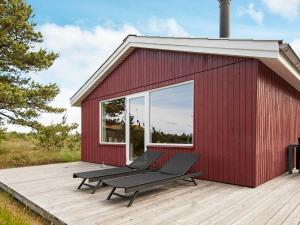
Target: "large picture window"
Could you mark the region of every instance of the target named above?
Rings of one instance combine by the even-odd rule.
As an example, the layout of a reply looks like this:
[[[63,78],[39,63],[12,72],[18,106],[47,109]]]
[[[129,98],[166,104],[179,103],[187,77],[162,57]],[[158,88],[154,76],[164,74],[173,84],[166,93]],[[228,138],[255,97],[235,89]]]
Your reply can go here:
[[[159,145],[193,145],[194,99],[194,81],[184,83],[158,89],[135,94],[110,100],[100,102],[100,143],[116,144],[119,143],[125,144],[131,152],[137,152],[138,156],[148,144]],[[135,156],[131,154],[132,158]]]
[[[103,102],[101,102],[101,142],[114,143],[125,143],[125,124],[126,120],[125,115],[125,98],[121,98],[119,99],[111,100]]]
[[[193,128],[193,83],[184,84],[150,92],[150,143],[173,144],[192,144]]]

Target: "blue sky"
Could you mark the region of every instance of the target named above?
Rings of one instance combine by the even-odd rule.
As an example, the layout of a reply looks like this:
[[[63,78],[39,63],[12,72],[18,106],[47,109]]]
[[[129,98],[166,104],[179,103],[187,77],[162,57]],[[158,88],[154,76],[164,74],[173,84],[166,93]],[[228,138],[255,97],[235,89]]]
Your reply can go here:
[[[117,27],[125,24],[129,24],[136,27],[145,34],[150,34],[157,33],[148,29],[147,25],[150,18],[163,19],[172,18],[192,36],[201,36],[218,37],[218,0],[153,0],[149,1],[145,0],[88,0],[84,1],[80,0],[51,0],[51,5],[48,1],[34,0],[26,1],[33,6],[36,15],[36,19],[39,24],[50,23],[54,23],[58,25],[76,25],[86,29],[91,29],[99,24]],[[299,18],[299,0],[255,0],[251,1],[243,0],[232,0],[232,37],[254,38],[283,39],[289,41],[298,38],[300,29]],[[257,19],[261,13],[263,19]],[[251,9],[253,9],[251,17]],[[254,13],[258,13],[255,17]],[[159,34],[163,32],[156,32]]]
[[[43,83],[56,82],[61,88],[61,92],[52,105],[67,107],[70,122],[80,122],[80,110],[69,106],[69,99],[74,93],[115,49],[128,34],[134,34],[171,36],[218,37],[219,21],[219,10],[217,0],[84,0],[53,0],[49,1],[41,0],[25,0],[33,8],[35,15],[34,21],[38,24],[37,29],[41,31],[44,37],[43,47],[61,54],[59,58],[49,70],[31,74],[32,78]],[[232,0],[231,33],[231,38],[278,39],[290,42],[296,51],[300,54],[300,0]],[[43,115],[40,120],[45,123],[51,123],[60,121],[61,115]],[[11,126],[11,129],[20,129]]]

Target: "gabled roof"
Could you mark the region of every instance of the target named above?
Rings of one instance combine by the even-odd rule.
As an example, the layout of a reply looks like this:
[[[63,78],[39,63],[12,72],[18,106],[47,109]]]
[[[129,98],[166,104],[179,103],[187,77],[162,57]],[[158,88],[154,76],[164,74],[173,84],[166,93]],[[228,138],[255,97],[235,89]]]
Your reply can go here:
[[[110,72],[115,68],[136,48],[144,48],[165,50],[209,54],[236,56],[255,58],[260,60],[283,78],[299,91],[300,91],[300,61],[298,57],[290,46],[290,45],[279,40],[264,40],[242,39],[220,39],[198,38],[185,38],[163,37],[138,36],[134,35],[128,35],[123,41],[123,42],[103,64],[71,98],[70,101],[72,106],[80,106],[81,102],[95,87],[99,85]]]

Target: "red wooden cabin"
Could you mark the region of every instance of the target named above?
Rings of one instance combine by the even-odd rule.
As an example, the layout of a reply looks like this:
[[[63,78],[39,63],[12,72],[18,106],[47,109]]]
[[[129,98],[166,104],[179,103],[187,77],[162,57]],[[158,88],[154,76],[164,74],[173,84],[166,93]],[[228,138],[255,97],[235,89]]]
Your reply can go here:
[[[118,166],[128,163],[144,151],[158,151],[165,152],[165,156],[160,160],[160,164],[176,152],[192,152],[201,154],[201,158],[195,168],[204,171],[204,179],[252,187],[257,186],[287,171],[287,144],[295,142],[300,135],[300,61],[289,45],[276,40],[250,40],[148,37],[130,35],[71,99],[71,105],[81,107],[82,117],[82,160],[92,162]]]

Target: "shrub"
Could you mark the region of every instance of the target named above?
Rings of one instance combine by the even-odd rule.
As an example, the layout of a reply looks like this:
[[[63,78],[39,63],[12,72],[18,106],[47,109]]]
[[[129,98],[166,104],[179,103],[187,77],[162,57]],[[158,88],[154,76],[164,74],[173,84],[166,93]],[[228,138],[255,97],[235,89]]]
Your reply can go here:
[[[37,142],[36,141],[36,146],[43,149],[48,150],[62,150],[63,148],[67,148],[72,150],[77,148],[78,149],[80,145],[80,136],[77,132],[73,131],[79,126],[75,123],[71,124],[67,124],[66,121],[66,116],[64,116],[61,123],[48,125],[49,126],[43,125],[39,125],[41,126],[37,127],[34,136]]]
[[[3,147],[2,144],[3,140],[5,140],[6,136],[5,129],[4,129],[0,127],[0,155],[3,154],[5,153],[3,152],[5,152]]]

